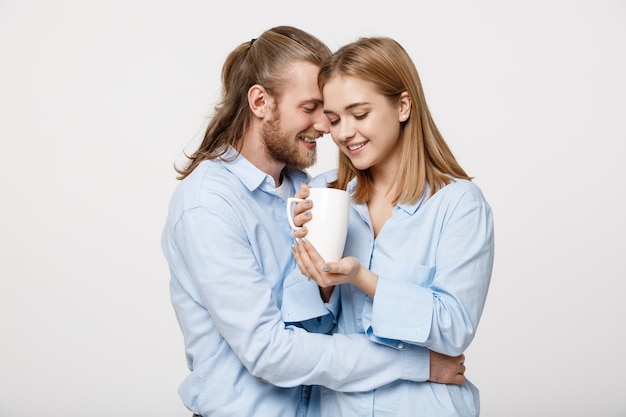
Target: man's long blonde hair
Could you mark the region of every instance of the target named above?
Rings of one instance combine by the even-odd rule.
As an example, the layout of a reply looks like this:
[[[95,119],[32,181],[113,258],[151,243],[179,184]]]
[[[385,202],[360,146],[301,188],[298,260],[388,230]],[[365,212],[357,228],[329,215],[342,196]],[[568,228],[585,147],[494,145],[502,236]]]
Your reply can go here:
[[[183,168],[174,167],[181,180],[190,174],[202,161],[223,157],[231,145],[237,149],[237,144],[249,126],[251,118],[247,95],[250,87],[256,84],[262,85],[268,92],[278,100],[288,76],[287,69],[296,62],[308,62],[320,67],[332,51],[321,41],[305,31],[289,26],[277,26],[262,33],[259,37],[241,44],[230,53],[222,68],[222,89],[221,98],[207,127],[202,143],[196,151],[188,157],[189,163]]]

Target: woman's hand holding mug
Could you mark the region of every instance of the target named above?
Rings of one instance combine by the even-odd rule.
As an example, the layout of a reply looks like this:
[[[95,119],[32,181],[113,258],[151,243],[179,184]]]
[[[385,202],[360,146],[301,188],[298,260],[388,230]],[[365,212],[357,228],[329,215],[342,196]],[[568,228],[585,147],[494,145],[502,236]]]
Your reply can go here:
[[[311,209],[313,205],[311,200],[306,198],[310,195],[310,186],[306,184],[302,184],[300,190],[293,196],[301,201],[295,204],[293,211],[293,222],[298,228],[294,230],[294,237],[296,239],[305,237],[308,231],[305,225],[312,217],[312,213]]]

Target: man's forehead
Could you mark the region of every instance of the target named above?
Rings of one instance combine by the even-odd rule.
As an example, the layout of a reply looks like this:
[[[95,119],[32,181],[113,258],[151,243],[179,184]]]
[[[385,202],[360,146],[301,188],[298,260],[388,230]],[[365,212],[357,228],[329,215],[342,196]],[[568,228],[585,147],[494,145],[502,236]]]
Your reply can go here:
[[[322,94],[317,82],[320,67],[309,62],[303,61],[295,61],[285,67],[282,76],[282,83],[278,97],[278,102],[286,105],[290,107],[317,106],[323,104]]]
[[[320,67],[308,62],[298,61],[291,64],[285,72],[284,81],[286,85],[297,88],[305,86],[311,88],[319,89],[317,81]]]

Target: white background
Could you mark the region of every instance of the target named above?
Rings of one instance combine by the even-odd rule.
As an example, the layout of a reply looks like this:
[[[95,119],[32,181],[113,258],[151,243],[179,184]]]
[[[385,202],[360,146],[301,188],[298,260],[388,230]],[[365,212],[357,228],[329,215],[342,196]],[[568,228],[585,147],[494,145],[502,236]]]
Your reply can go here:
[[[199,139],[218,96],[221,65],[229,50],[279,23],[297,26],[317,35],[333,49],[362,35],[387,35],[402,43],[416,62],[433,116],[463,166],[482,189],[495,210],[496,260],[489,296],[477,337],[467,353],[468,376],[481,389],[482,417],[626,416],[624,341],[626,310],[622,289],[626,277],[624,180],[626,127],[626,4],[623,0],[437,1],[234,1],[220,4],[208,1],[166,1],[0,0],[0,417],[190,416],[177,397],[177,386],[186,374],[182,339],[168,298],[168,268],[160,251],[160,236],[175,178],[172,164]],[[314,174],[335,164],[335,150],[329,138],[320,147],[322,163],[311,169]]]

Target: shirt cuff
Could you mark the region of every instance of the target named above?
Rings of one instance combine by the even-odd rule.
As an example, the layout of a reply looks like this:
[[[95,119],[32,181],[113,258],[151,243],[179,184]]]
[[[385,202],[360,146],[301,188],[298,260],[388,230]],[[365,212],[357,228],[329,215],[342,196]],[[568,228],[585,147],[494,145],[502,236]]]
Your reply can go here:
[[[340,297],[341,285],[337,285],[334,289],[329,300],[326,304],[327,310],[331,312],[334,317],[338,317],[340,306],[341,301]]]
[[[285,286],[283,290],[283,297],[281,309],[282,316],[284,321],[294,323],[325,316],[329,314],[329,311],[321,298],[318,285],[315,281],[310,281],[300,274],[291,274],[285,282]]]
[[[416,344],[424,343],[429,338],[432,321],[433,295],[431,291],[413,283],[386,279],[382,275],[379,279],[376,291],[376,296],[373,302],[371,324],[374,336],[385,339],[400,340]]]
[[[413,345],[405,344],[406,348],[405,352],[403,376],[402,379],[410,381],[423,382],[428,381],[430,374],[430,351],[424,347]]]

